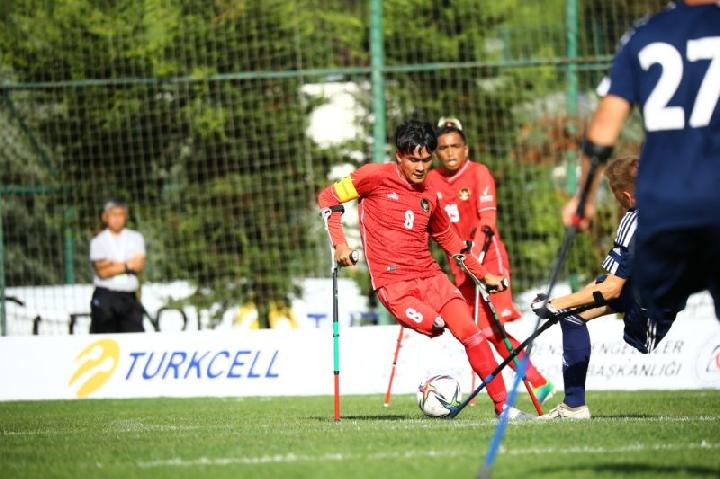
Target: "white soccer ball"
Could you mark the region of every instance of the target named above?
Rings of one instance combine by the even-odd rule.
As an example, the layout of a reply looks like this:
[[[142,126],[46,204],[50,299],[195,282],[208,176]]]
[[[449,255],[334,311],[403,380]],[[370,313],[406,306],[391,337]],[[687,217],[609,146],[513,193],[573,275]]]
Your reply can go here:
[[[427,416],[436,417],[444,417],[449,415],[451,411],[449,406],[459,406],[461,398],[460,386],[457,380],[450,376],[446,375],[436,375],[426,380],[418,387],[417,396],[417,402],[419,407]]]

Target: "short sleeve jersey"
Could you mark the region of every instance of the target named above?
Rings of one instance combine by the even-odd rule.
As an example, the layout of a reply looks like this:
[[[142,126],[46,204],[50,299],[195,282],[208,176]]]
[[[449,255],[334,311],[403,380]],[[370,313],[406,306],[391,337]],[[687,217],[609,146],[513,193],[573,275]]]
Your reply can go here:
[[[496,208],[495,183],[491,173],[485,165],[467,160],[454,176],[444,176],[438,168],[431,170],[426,181],[439,195],[440,202],[452,225],[462,240],[472,240],[483,213],[495,212]]]
[[[640,234],[646,236],[664,230],[720,223],[720,88],[720,4],[689,7],[682,2],[673,2],[663,11],[639,22],[623,37],[609,74],[598,87],[598,94],[620,97],[639,107],[646,132],[646,140],[642,151],[636,191],[640,216]]]
[[[637,227],[638,209],[630,209],[623,217],[617,230],[613,247],[608,253],[602,264],[603,268],[608,272],[626,280],[630,278],[632,271],[632,267],[634,240]]]
[[[90,245],[90,261],[110,260],[121,262],[127,262],[138,254],[145,255],[144,237],[138,231],[123,229],[119,234],[113,234],[110,230],[105,229],[92,239]],[[93,281],[96,286],[105,288],[114,291],[129,292],[136,291],[139,285],[136,275],[128,274],[119,274],[108,278],[102,279],[95,275]]]
[[[412,186],[399,172],[395,163],[365,165],[351,174],[352,182],[359,195],[359,204],[358,209],[361,238],[374,289],[396,282],[432,276],[442,272],[439,266],[433,259],[429,248],[430,232],[450,228],[449,222],[438,208],[437,196],[428,189],[426,183],[419,186]]]

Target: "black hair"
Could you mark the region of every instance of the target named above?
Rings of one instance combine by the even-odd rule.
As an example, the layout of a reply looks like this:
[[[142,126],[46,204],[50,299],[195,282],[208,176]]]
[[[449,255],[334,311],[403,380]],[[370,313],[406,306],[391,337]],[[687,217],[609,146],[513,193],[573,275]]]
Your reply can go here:
[[[456,133],[462,138],[463,142],[467,144],[467,140],[464,132],[453,123],[451,121],[440,126],[436,134],[438,138],[443,135],[448,134]]]
[[[396,147],[399,152],[403,154],[411,154],[419,147],[426,148],[432,153],[437,147],[437,138],[430,123],[411,120],[402,124],[398,125],[396,129],[395,140]]]

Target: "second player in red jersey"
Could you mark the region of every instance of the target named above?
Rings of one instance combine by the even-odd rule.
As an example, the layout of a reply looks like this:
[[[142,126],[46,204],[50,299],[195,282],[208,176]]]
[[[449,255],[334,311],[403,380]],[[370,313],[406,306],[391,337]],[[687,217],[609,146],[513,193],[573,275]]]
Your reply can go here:
[[[427,188],[425,181],[437,143],[432,127],[426,123],[411,121],[398,126],[396,133],[396,163],[365,165],[320,193],[318,202],[328,218],[328,227],[338,265],[352,265],[351,254],[342,230],[340,204],[359,198],[359,218],[362,242],[371,277],[372,285],[379,299],[402,325],[429,336],[438,336],[446,328],[464,345],[471,367],[482,378],[487,377],[497,364],[487,341],[470,316],[469,309],[460,292],[449,280],[431,256],[428,239],[433,238],[449,255],[460,254],[466,246],[453,230],[447,217],[440,208],[437,195]],[[503,277],[490,273],[473,258],[467,258],[466,263],[469,269],[486,283],[491,290],[503,288]],[[486,388],[494,403],[496,414],[501,412],[507,396],[502,376],[498,375]],[[527,416],[514,408],[509,415],[515,418]]]
[[[472,256],[478,257],[486,238],[486,231],[490,231],[490,241],[483,263],[489,272],[509,278],[510,270],[507,252],[496,228],[496,202],[494,178],[486,166],[469,160],[466,138],[458,121],[454,119],[439,124],[437,156],[441,166],[429,172],[427,183],[436,193],[453,228],[463,240],[472,240]],[[494,326],[489,308],[485,306],[478,309],[478,326],[503,357],[507,357],[508,353],[501,334]],[[490,297],[501,322],[510,321],[521,317],[512,302],[512,293],[509,288]],[[475,303],[475,284],[458,267],[455,261],[449,260],[450,266],[455,277],[455,283],[472,309]],[[536,397],[542,402],[551,394],[553,386],[530,364],[525,375],[536,390]],[[519,344],[513,337],[508,336],[514,348]]]

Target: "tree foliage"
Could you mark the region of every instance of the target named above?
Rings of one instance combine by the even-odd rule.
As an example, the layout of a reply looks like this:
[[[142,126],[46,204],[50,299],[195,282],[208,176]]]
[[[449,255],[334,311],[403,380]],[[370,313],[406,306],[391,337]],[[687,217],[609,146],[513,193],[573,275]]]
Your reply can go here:
[[[0,88],[8,102],[0,104],[1,138],[9,147],[0,152],[2,185],[50,187],[43,195],[3,197],[4,228],[10,221],[15,234],[7,240],[8,284],[44,284],[62,281],[62,235],[71,230],[76,250],[76,281],[88,281],[87,243],[97,225],[99,207],[107,196],[118,195],[130,200],[132,225],[145,234],[149,250],[147,279],[154,281],[189,280],[198,286],[192,302],[204,308],[255,301],[266,324],[269,301],[285,301],[295,292],[295,278],[325,274],[325,239],[314,207],[315,192],[327,183],[328,172],[354,150],[366,155],[372,115],[362,123],[366,134],[335,148],[321,149],[307,138],[308,114],[325,100],[303,95],[304,84],[350,81],[362,86],[357,101],[366,108],[370,103],[367,73],[348,73],[352,68],[370,66],[368,5],[348,0],[242,1],[220,0],[27,0],[4,2],[0,19],[0,80],[26,85],[21,88]],[[566,62],[565,1],[389,0],[382,3],[389,149],[395,124],[412,117],[433,121],[444,115],[457,115],[466,127],[473,158],[489,164],[498,181],[500,228],[519,273],[515,275],[522,288],[542,281],[559,242],[561,229],[556,211],[563,199],[562,186],[553,182],[553,171],[575,147],[583,124],[566,111]],[[582,3],[578,44],[583,55],[607,55],[618,31],[628,28],[637,10],[652,11],[653,0],[639,9],[600,0]],[[579,72],[580,97],[598,80],[599,69]],[[572,268],[586,270],[592,240],[584,239]],[[309,69],[346,69],[335,73],[307,73]]]

